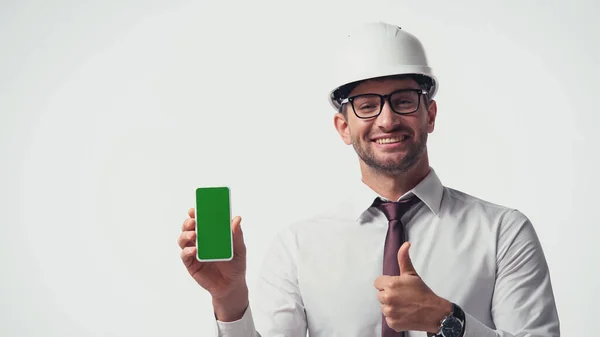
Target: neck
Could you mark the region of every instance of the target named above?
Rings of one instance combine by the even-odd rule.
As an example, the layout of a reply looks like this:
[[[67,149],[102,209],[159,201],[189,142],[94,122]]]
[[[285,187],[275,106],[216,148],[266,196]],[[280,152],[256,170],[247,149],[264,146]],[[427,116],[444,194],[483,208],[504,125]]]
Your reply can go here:
[[[426,154],[424,154],[421,159],[412,167],[406,171],[392,174],[376,171],[369,167],[361,161],[360,163],[362,176],[362,182],[364,183],[380,195],[390,200],[395,201],[399,199],[403,195],[412,189],[428,175],[430,171],[430,166]]]

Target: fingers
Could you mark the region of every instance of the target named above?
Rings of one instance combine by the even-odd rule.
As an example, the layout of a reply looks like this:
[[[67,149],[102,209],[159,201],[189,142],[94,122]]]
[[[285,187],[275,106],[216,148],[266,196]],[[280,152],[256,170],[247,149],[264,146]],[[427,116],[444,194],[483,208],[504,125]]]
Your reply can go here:
[[[194,255],[196,251],[196,238],[197,234],[195,230],[196,222],[194,215],[194,209],[190,208],[188,211],[189,218],[184,221],[182,225],[182,232],[177,240],[178,246],[182,249],[181,256],[182,259],[187,266],[195,260]],[[231,228],[233,236],[234,254],[240,257],[245,257],[246,249],[243,237],[243,233],[241,227],[241,217],[237,216],[232,219]],[[186,259],[189,259],[189,256],[192,256],[192,260],[187,261]]]
[[[179,236],[177,241],[180,248],[183,249],[187,247],[195,247],[196,243],[196,232],[194,231],[184,231]]]
[[[182,232],[178,238],[177,242],[180,248],[183,249],[186,247],[191,247],[195,246],[196,233],[195,230],[195,219],[191,218],[187,218],[183,223],[182,228]],[[193,209],[191,209],[193,213]]]
[[[196,247],[187,247],[183,248],[180,255],[182,261],[186,267],[187,268],[189,268],[193,263],[197,261],[195,256],[196,254]]]
[[[387,292],[383,291],[379,291],[377,294],[377,298],[378,300],[381,304],[385,304],[387,303],[389,299],[389,295]]]
[[[393,326],[389,324],[391,323],[389,320],[393,319],[391,317],[395,316],[395,312],[396,314],[394,307],[390,305],[383,304],[382,306],[381,304],[381,311],[382,313],[388,320],[388,325]]]
[[[182,227],[182,231],[186,231],[195,230],[196,220],[192,218],[187,218],[183,223]]]
[[[193,208],[189,208],[188,211],[188,216],[191,218],[195,218],[195,209]]]
[[[380,291],[385,290],[386,287],[389,287],[392,280],[392,276],[385,275],[381,275],[376,279],[374,283],[374,287]]]
[[[231,228],[232,226],[233,242],[235,255],[245,256],[246,249],[243,237],[243,232],[241,228],[241,217],[237,216],[233,218]]]
[[[241,235],[243,235],[241,227],[241,217],[239,216],[233,217],[231,226],[232,228],[232,232],[237,233],[238,233]]]
[[[409,254],[410,242],[405,242],[400,248],[397,256],[399,265],[400,275],[418,275],[414,267],[410,258]]]

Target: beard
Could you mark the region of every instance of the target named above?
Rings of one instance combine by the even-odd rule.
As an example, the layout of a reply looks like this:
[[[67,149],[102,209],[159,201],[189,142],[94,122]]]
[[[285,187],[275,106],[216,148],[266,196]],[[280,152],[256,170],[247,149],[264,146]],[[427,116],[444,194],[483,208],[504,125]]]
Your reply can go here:
[[[369,167],[375,171],[390,175],[395,175],[406,172],[410,169],[415,166],[425,151],[428,135],[425,129],[421,132],[419,138],[414,138],[414,133],[411,133],[411,137],[406,140],[407,149],[404,157],[397,156],[389,159],[383,159],[377,158],[370,143],[365,144],[359,139],[352,137],[352,145],[360,159]]]

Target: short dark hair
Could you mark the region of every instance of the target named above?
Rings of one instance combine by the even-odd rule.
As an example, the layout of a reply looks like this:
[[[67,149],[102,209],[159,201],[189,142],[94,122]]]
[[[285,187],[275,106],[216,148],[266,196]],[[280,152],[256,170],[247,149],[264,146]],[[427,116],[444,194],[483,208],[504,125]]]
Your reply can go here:
[[[372,80],[400,79],[410,78],[414,80],[418,84],[420,88],[429,92],[432,89],[434,84],[431,78],[420,74],[403,74],[399,75],[393,75],[374,78]],[[340,102],[344,99],[348,97],[354,88],[364,81],[357,81],[342,86],[333,92],[334,99]],[[347,118],[347,110],[345,109],[345,105],[341,105],[338,112],[342,113]],[[424,102],[427,109],[431,100],[430,96],[425,96]]]

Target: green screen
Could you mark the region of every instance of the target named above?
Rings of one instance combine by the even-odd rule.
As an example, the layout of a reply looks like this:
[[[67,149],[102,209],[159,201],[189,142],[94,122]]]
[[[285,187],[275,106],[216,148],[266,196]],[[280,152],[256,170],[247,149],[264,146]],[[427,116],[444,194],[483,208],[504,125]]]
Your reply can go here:
[[[230,196],[228,187],[212,187],[208,188],[196,188],[196,222],[197,238],[196,242],[198,259],[206,260],[217,259],[231,259],[232,253],[230,207]]]

